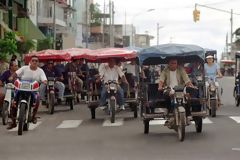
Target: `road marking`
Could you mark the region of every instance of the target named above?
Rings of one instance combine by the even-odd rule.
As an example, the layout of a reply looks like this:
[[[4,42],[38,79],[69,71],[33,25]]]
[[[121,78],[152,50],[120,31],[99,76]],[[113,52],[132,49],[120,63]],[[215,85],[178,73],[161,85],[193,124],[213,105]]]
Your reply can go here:
[[[40,121],[35,124],[31,123],[30,122],[29,130],[33,130],[39,126],[42,122]],[[18,131],[18,124],[17,127],[16,127],[12,129],[7,131],[14,132]]]
[[[240,148],[232,148],[233,151],[240,151]]]
[[[115,119],[115,123],[111,123],[110,119],[106,119],[103,124],[103,127],[113,127],[122,126],[124,121],[123,118],[117,118],[119,119]]]
[[[63,121],[62,122],[59,126],[56,127],[59,129],[73,128],[77,128],[82,122],[82,120],[65,120]]]
[[[231,119],[238,123],[240,123],[240,116],[230,116]]]
[[[149,123],[149,125],[164,125],[166,121],[167,120],[161,119],[153,119],[155,120],[151,120]]]

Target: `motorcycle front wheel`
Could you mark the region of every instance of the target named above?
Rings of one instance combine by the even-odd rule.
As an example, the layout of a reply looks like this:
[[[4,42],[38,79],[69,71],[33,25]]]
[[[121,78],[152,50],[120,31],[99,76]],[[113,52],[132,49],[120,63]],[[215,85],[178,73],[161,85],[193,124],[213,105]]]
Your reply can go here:
[[[18,125],[18,135],[22,135],[24,123],[25,123],[25,117],[27,105],[26,103],[21,103],[19,109]]]
[[[2,121],[3,125],[6,125],[8,122],[9,114],[8,110],[9,102],[5,101],[4,101],[2,109]]]

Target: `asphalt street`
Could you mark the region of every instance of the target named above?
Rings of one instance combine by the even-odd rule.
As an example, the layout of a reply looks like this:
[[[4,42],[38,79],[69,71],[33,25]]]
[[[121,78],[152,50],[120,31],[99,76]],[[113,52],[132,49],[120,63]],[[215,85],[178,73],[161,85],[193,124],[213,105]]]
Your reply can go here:
[[[240,108],[234,106],[233,91],[234,81],[233,77],[226,77],[219,81],[224,90],[222,97],[223,106],[217,111],[217,118],[212,118],[208,117],[204,120],[203,133],[196,133],[194,125],[188,126],[186,130],[185,142],[179,142],[175,132],[162,125],[163,123],[160,119],[152,122],[150,128],[150,132],[147,136],[143,132],[143,124],[140,118],[136,119],[133,118],[133,113],[129,112],[122,112],[117,115],[117,120],[115,124],[111,124],[104,112],[99,109],[96,116],[96,120],[90,120],[90,112],[85,104],[76,105],[73,111],[70,111],[68,106],[57,106],[55,115],[48,115],[45,106],[41,108],[37,125],[32,125],[30,131],[24,132],[22,136],[17,136],[16,130],[7,131],[5,126],[0,123],[0,160],[148,160],[236,160],[240,160]]]

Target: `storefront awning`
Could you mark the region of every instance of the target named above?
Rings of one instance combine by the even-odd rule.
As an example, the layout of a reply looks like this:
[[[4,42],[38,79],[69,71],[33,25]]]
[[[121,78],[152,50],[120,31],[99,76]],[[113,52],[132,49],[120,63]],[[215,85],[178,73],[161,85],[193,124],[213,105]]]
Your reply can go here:
[[[44,39],[46,38],[42,32],[40,31],[38,27],[34,25],[30,19],[26,18],[18,18],[17,21],[17,28],[19,32],[23,35],[24,39],[34,39],[38,40],[40,39]]]

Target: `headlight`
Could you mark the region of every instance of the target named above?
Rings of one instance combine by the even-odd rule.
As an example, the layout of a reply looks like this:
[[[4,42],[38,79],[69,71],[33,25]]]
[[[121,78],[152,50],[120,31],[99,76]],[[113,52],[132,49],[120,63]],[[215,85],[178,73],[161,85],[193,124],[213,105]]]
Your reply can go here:
[[[50,86],[54,86],[54,81],[48,81],[48,85]]]
[[[210,90],[211,92],[215,92],[216,88],[214,85],[210,85]]]
[[[202,76],[197,76],[197,80],[200,81],[204,80],[203,79]]]
[[[116,84],[112,83],[109,85],[110,89],[111,90],[116,90]]]
[[[184,93],[182,92],[177,92],[175,93],[176,99],[183,99],[184,97]]]

